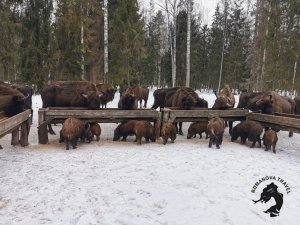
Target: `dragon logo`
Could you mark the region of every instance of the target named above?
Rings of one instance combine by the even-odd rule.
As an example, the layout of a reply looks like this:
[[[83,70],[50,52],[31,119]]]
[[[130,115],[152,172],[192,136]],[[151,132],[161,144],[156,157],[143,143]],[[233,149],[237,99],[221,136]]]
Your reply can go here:
[[[258,202],[266,203],[273,197],[276,203],[276,204],[272,206],[267,210],[263,212],[267,213],[270,213],[270,217],[274,217],[279,216],[280,210],[283,204],[283,194],[278,192],[278,186],[276,185],[272,182],[264,188],[262,192],[259,200],[252,200],[254,203],[255,204]]]

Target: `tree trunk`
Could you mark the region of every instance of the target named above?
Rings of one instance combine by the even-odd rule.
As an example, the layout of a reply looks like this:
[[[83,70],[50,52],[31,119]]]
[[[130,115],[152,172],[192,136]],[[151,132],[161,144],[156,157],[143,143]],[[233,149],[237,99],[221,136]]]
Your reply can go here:
[[[190,85],[190,45],[191,27],[191,9],[190,5],[191,3],[190,1],[192,0],[188,0],[187,3],[187,45],[186,62],[186,87],[189,87]]]

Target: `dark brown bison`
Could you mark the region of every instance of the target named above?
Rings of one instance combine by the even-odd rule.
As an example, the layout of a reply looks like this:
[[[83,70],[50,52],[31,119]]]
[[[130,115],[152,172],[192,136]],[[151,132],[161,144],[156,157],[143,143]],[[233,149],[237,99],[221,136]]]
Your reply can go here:
[[[248,109],[252,111],[260,111],[260,109],[256,103],[265,93],[266,92],[258,92],[252,93],[246,92],[242,92],[239,97],[239,101],[237,107],[238,108],[243,108]]]
[[[130,88],[130,91],[132,91],[136,97],[136,98],[140,105],[140,108],[144,107],[145,108],[147,107],[147,103],[149,94],[149,90],[148,87],[144,86],[137,86]],[[144,101],[144,105],[142,107],[142,101]]]
[[[128,90],[120,97],[120,99],[118,103],[118,108],[121,109],[126,110],[130,110],[137,109],[138,105],[136,96],[135,95],[132,91]]]
[[[127,121],[122,123],[118,125],[116,129],[114,130],[114,134],[113,141],[117,141],[118,140],[122,137],[122,141],[126,141],[126,138],[131,135],[134,135],[134,133],[133,129],[136,122],[136,120],[129,120]]]
[[[211,119],[210,119],[207,126],[207,131],[209,135],[209,148],[211,148],[213,143],[214,144],[215,144],[217,148],[218,149],[219,149],[221,144],[222,144],[224,131],[225,127],[223,118],[215,117]]]
[[[150,108],[155,109],[159,108],[157,107],[164,108],[166,103],[166,100],[170,100],[170,102],[166,107],[171,107],[172,102],[172,98],[171,100],[169,99],[173,97],[170,97],[181,87],[173,87],[175,88],[170,88],[158,89],[153,92],[154,102],[153,106]]]
[[[173,123],[169,122],[165,123],[164,123],[161,130],[161,135],[163,139],[163,144],[165,145],[167,142],[170,137],[172,143],[174,143],[174,141],[176,138],[176,127]]]
[[[90,130],[92,135],[91,138],[93,138],[89,141],[93,140],[94,136],[96,136],[96,140],[99,141],[100,139],[101,132],[101,128],[99,124],[97,123],[90,123]]]
[[[236,125],[232,130],[231,142],[237,140],[240,136],[241,140],[241,144],[245,144],[246,140],[252,141],[252,143],[251,148],[253,148],[258,141],[259,147],[261,147],[261,140],[260,135],[261,135],[263,131],[263,127],[262,126],[259,122],[253,121],[247,120],[249,121],[243,121]]]
[[[224,85],[224,87],[220,92],[216,99],[214,104],[212,107],[213,110],[224,110],[232,108],[234,108],[235,102],[235,98],[231,91],[231,87],[230,89],[229,85]],[[229,134],[231,134],[232,130],[233,123],[231,120],[229,123]],[[227,123],[226,124],[227,126]]]
[[[99,92],[94,84],[88,81],[56,81],[49,85],[44,86],[41,91],[41,96],[43,103],[43,108],[52,107],[86,107],[90,110],[95,110],[100,109],[100,104],[102,100],[103,94],[102,92]],[[48,124],[50,134],[55,134],[50,124]]]
[[[295,114],[300,115],[300,97],[299,96],[294,98],[295,106]]]
[[[111,101],[113,101],[115,94],[116,91],[112,85],[108,84],[100,83],[101,84],[96,84],[96,86],[98,90],[99,91],[103,93],[103,96],[101,100],[101,107],[103,108],[107,108],[107,103]]]
[[[295,112],[295,102],[291,98],[287,97],[280,96],[280,95],[273,91],[269,92],[264,93],[256,103],[259,108],[262,112],[263,113],[268,114],[281,113],[294,114]],[[289,132],[289,137],[293,137],[293,132]]]
[[[69,146],[70,142],[74,150],[77,148],[77,142],[79,138],[84,141],[85,139],[90,140],[92,135],[91,131],[90,130],[90,125],[89,123],[85,123],[82,121],[76,118],[69,118],[64,121],[62,129],[60,133],[61,134],[60,138],[60,142],[66,141],[66,150],[69,150]]]
[[[267,129],[269,130],[266,130],[263,136],[263,143],[265,146],[265,151],[267,151],[271,149],[271,147],[272,145],[272,149],[274,153],[276,153],[276,149],[275,149],[277,141],[278,141],[277,133],[272,129]]]
[[[134,125],[133,131],[136,136],[136,138],[137,144],[141,145],[141,141],[143,137],[145,138],[146,142],[149,142],[150,139],[153,142],[157,141],[156,140],[155,128],[154,127],[150,122],[146,121],[136,121]]]
[[[27,99],[30,96],[25,96],[19,91],[10,87],[7,85],[1,85],[0,83],[0,111],[4,111],[5,116],[10,117],[22,112],[26,109],[25,103]]]
[[[200,122],[195,122],[191,123],[188,129],[188,132],[187,139],[189,139],[193,137],[195,138],[197,134],[199,134],[201,139],[203,131],[206,135],[206,139],[208,138],[208,134],[207,129],[208,121],[202,121]]]

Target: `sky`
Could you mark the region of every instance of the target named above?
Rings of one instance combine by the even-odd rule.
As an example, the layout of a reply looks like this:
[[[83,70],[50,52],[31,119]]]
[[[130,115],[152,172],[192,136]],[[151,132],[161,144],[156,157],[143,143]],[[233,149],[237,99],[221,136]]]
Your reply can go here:
[[[204,23],[209,24],[212,22],[212,18],[217,4],[220,0],[194,0],[194,7],[196,10],[196,12],[200,12],[202,14],[201,16]],[[140,5],[146,9],[148,9],[150,4],[150,0],[140,0],[138,1],[142,4]],[[156,0],[154,1],[160,4],[163,4],[164,1],[162,0]],[[157,6],[157,9],[159,9],[159,6]]]

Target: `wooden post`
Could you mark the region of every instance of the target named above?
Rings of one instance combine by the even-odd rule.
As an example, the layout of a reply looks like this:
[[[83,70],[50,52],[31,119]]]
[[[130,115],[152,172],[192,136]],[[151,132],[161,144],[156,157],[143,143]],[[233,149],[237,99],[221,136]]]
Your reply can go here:
[[[159,112],[158,115],[157,120],[154,122],[155,130],[156,139],[160,138],[161,128],[161,124],[162,120],[161,119],[161,114],[163,113]]]
[[[17,127],[13,130],[11,134],[12,134],[11,145],[15,146],[19,144],[20,143],[19,138],[20,134],[19,136],[19,126]]]
[[[29,119],[22,123],[21,126],[21,136],[20,143],[22,147],[28,146],[29,142],[28,144],[28,139],[30,128],[31,119],[29,117]]]
[[[45,121],[44,110],[41,110],[41,108],[38,112],[38,121],[39,125],[38,130],[38,135],[39,143],[42,144],[47,144],[48,142],[48,135],[47,124],[43,123]]]

